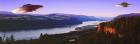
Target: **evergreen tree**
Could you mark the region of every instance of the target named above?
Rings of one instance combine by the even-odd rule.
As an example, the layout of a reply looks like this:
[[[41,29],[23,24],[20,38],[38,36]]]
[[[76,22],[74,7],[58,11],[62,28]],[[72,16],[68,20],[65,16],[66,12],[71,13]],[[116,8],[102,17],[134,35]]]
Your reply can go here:
[[[0,43],[2,43],[3,39],[2,41],[2,37],[0,37]]]
[[[10,42],[9,38],[7,37],[6,36],[5,42],[8,43]]]
[[[12,42],[16,41],[15,40],[14,35],[11,35],[10,40]]]
[[[41,32],[39,39],[40,37],[40,40],[43,40],[43,34]]]

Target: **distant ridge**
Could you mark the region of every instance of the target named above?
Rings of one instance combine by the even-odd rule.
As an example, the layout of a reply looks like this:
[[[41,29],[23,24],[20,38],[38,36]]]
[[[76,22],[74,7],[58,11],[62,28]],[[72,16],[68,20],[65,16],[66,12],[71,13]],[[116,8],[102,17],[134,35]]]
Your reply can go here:
[[[0,11],[0,14],[13,14],[15,13],[4,11]]]
[[[29,18],[30,17],[32,17],[36,19],[37,18],[39,18],[37,17],[41,18],[42,16],[42,19],[45,18],[57,19],[61,18],[62,20],[62,18],[66,19],[71,17],[74,18],[79,19],[81,21],[104,21],[105,19],[98,18],[93,16],[89,16],[79,15],[70,14],[58,13],[46,14],[47,15],[43,14],[45,15],[39,14],[15,14],[11,12],[1,11],[0,12],[0,17],[4,18],[4,16],[7,17],[11,18],[9,17],[13,18],[11,17],[24,17],[25,19],[25,16]],[[35,18],[35,17],[36,17],[36,18]]]
[[[93,16],[89,16],[79,15],[68,14],[56,13],[43,15],[35,14],[16,14],[9,12],[0,12],[0,25],[1,23],[0,27],[0,31],[3,30],[3,31],[8,30],[6,31],[12,30],[27,29],[36,29],[40,28],[38,29],[43,28],[50,28],[59,27],[63,27],[75,25],[81,24],[82,22],[89,21],[101,21],[101,19],[99,19]]]

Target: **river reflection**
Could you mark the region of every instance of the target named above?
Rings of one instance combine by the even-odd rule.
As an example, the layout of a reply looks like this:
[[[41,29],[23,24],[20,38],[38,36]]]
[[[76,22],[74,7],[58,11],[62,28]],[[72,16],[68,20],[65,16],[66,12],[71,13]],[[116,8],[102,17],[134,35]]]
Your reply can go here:
[[[0,36],[3,36],[5,34],[6,37],[11,37],[9,36],[14,35],[15,39],[19,40],[22,39],[32,39],[30,38],[34,39],[39,37],[41,33],[46,34],[46,33],[49,34],[54,34],[67,33],[71,31],[75,31],[75,28],[78,27],[89,25],[97,25],[101,22],[104,22],[102,21],[86,21],[88,22],[84,22],[81,24],[68,27],[54,28],[48,29],[44,29],[30,30],[26,30],[16,31],[4,32],[0,32]]]

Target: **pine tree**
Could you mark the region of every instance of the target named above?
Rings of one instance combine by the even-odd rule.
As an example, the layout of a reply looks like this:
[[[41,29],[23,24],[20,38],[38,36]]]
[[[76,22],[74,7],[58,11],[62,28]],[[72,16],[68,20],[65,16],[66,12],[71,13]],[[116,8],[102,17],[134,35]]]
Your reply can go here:
[[[3,39],[2,41],[2,37],[0,37],[0,43],[2,43]]]
[[[11,35],[10,40],[11,42],[15,41],[14,35]]]
[[[40,40],[43,40],[43,34],[41,32],[39,39],[40,37]]]
[[[10,42],[9,38],[7,37],[6,36],[5,42],[8,43]]]

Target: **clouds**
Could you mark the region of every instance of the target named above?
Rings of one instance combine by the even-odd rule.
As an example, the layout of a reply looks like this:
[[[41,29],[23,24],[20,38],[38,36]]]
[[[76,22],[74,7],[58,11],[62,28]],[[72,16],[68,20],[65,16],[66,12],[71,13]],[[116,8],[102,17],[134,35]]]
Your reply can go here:
[[[26,4],[21,7],[17,8],[13,10],[13,13],[24,13],[36,11],[38,9],[43,7],[43,5],[34,5],[30,4]]]

